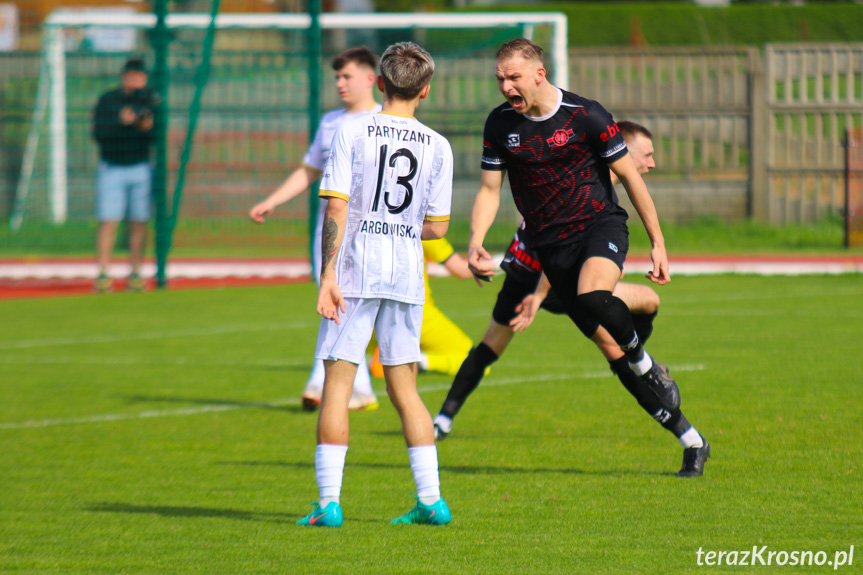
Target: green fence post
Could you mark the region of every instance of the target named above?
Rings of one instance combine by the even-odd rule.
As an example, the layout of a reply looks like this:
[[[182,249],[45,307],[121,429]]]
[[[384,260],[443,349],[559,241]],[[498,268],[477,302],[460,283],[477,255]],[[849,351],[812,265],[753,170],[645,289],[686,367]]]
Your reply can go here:
[[[321,30],[319,17],[321,12],[321,0],[308,0],[308,11],[311,19],[308,31],[308,79],[309,83],[308,122],[309,139],[311,140],[320,121],[321,109]],[[314,185],[309,196],[309,240],[311,261],[314,261],[314,234],[318,216],[319,200],[317,193],[317,186]]]
[[[221,0],[212,0],[211,17],[204,41],[201,56],[201,61],[198,67],[195,78],[195,90],[189,110],[189,119],[184,146],[182,153],[174,192],[172,198],[172,207],[168,222],[167,246],[170,251],[174,231],[178,220],[188,165],[194,144],[194,137],[200,113],[202,95],[210,77],[212,53],[216,30],[216,20],[220,7]]]
[[[846,250],[851,248],[850,234],[851,232],[851,170],[851,149],[853,144],[851,140],[850,131],[846,126],[843,137],[844,141],[844,174],[845,178],[844,195],[844,203],[843,242],[843,246]]]
[[[169,234],[167,214],[167,151],[168,117],[169,113],[168,96],[169,83],[168,64],[169,35],[166,22],[168,0],[154,0],[154,10],[157,18],[153,36],[153,45],[155,58],[153,78],[154,89],[160,97],[155,126],[156,134],[156,153],[153,183],[153,190],[156,212],[156,232],[155,245],[157,269],[156,282],[158,288],[164,288],[166,284],[166,268],[169,245]]]

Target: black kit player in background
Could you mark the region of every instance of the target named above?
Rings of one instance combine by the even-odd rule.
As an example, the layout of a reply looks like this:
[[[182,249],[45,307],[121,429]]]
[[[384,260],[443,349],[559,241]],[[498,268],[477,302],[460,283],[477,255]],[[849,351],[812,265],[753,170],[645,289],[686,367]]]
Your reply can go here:
[[[666,248],[653,201],[627,150],[624,140],[611,115],[598,103],[559,89],[548,82],[542,60],[542,49],[526,39],[509,41],[497,52],[496,73],[498,85],[507,102],[491,112],[485,125],[481,183],[473,208],[468,253],[469,266],[474,274],[488,279],[495,272],[488,252],[481,246],[499,208],[503,174],[507,173],[516,207],[523,217],[545,276],[570,317],[588,337],[594,338],[599,325],[605,328],[623,353],[628,366],[638,378],[638,397],[650,393],[669,414],[679,410],[680,394],[666,367],[650,358],[637,334],[629,307],[612,293],[621,277],[628,246],[627,214],[619,205],[611,180],[611,170],[622,183],[641,218],[651,242],[652,271],[646,277],[660,286],[670,281]],[[679,477],[700,476],[711,447],[693,427],[679,436],[684,448],[684,462]]]
[[[566,308],[550,287],[541,269],[532,239],[523,223],[517,230],[501,264],[506,276],[495,305],[490,323],[481,343],[473,349],[463,363],[435,420],[435,438],[443,441],[451,431],[453,421],[471,393],[478,387],[488,367],[501,356],[517,331],[523,331],[532,321],[540,307],[554,314],[566,314]],[[664,408],[655,394],[644,386],[641,380],[629,367],[626,357],[604,328],[598,328],[583,315],[571,317],[595,343],[621,382],[648,414],[679,439],[693,427],[679,408],[670,411]],[[641,342],[646,342],[653,330],[653,322],[658,312],[659,298],[654,290],[647,286],[619,281],[613,293],[625,302],[631,311],[636,332]],[[622,121],[617,123],[638,172],[644,174],[654,167],[652,136],[649,130],[634,122]],[[611,174],[612,182],[616,183],[616,176]]]

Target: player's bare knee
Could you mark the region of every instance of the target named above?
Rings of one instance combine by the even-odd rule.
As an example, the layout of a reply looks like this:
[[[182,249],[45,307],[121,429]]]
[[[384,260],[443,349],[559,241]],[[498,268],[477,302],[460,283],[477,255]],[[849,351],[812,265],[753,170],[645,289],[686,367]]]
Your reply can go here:
[[[640,309],[633,313],[654,314],[658,311],[661,303],[659,295],[651,288],[647,286],[638,286],[641,288],[645,295]]]
[[[620,282],[615,288],[613,294],[625,303],[632,313],[637,314],[653,314],[657,312],[661,302],[658,294],[649,286]]]

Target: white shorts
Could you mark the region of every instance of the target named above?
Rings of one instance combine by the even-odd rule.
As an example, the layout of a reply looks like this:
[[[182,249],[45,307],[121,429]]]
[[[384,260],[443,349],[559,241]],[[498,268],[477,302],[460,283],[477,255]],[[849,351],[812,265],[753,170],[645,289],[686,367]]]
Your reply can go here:
[[[355,298],[345,298],[346,313],[340,315],[340,325],[334,321],[322,318],[316,347],[315,358],[323,360],[345,360],[358,365],[365,356],[373,331],[376,335],[379,348],[379,360],[382,365],[401,365],[420,361],[420,339],[423,311],[422,304],[411,304],[385,299]]]

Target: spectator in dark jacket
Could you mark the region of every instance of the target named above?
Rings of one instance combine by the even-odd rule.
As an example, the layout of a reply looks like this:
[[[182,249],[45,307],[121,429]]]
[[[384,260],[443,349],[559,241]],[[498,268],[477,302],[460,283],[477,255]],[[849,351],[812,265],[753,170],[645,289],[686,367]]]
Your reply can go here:
[[[140,274],[148,222],[151,216],[151,188],[152,172],[150,154],[154,138],[154,119],[158,102],[156,94],[147,86],[148,76],[143,60],[133,57],[122,67],[121,86],[102,95],[94,111],[94,137],[99,146],[100,158],[97,181],[97,217],[99,221],[97,244],[99,275],[95,285],[97,292],[111,291],[112,279],[108,271],[118,222],[128,217],[131,272],[128,281],[128,289],[138,291],[145,287]]]

